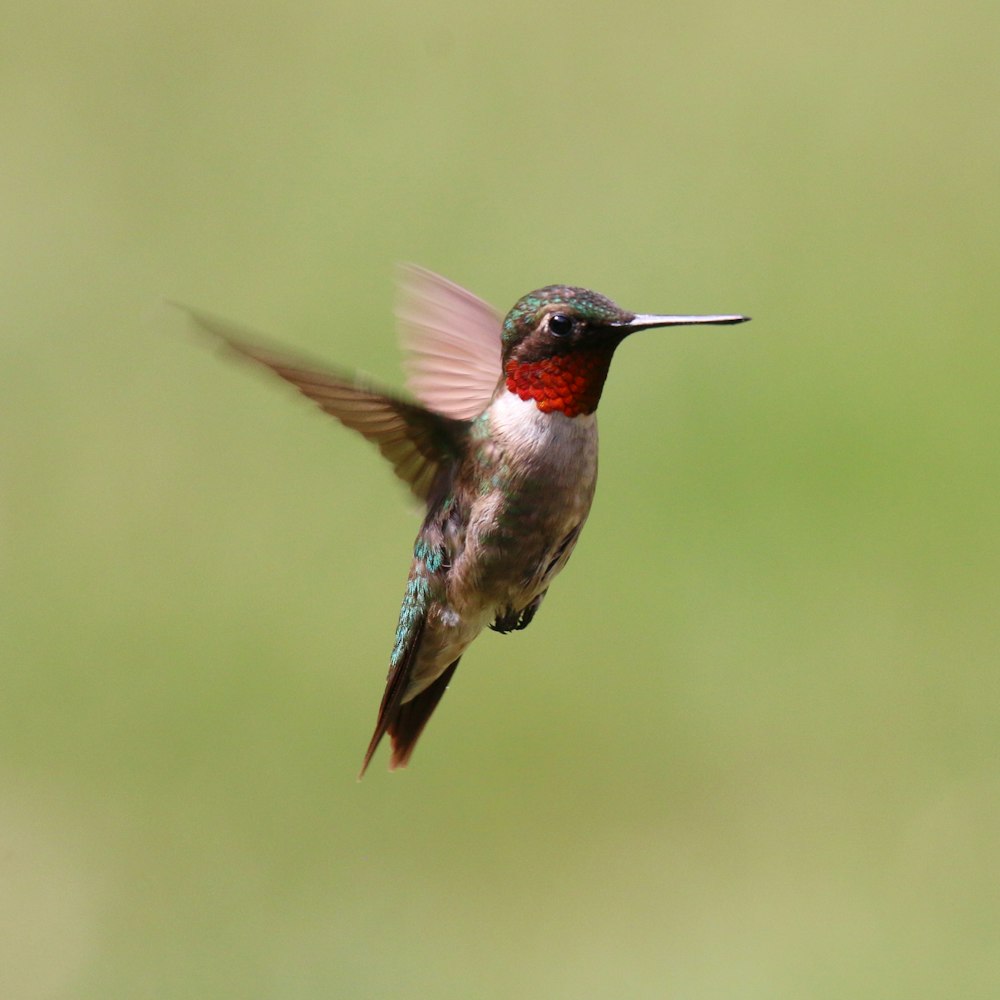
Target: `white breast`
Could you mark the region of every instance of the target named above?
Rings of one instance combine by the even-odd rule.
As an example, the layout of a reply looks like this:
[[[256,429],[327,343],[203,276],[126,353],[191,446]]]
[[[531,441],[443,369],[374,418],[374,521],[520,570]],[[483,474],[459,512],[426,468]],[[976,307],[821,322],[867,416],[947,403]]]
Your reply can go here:
[[[571,480],[576,484],[591,484],[596,476],[597,447],[597,430],[595,413],[569,417],[558,411],[543,413],[533,400],[523,400],[513,392],[506,392],[496,399],[490,410],[491,437],[502,450],[511,452],[560,481]]]
[[[524,401],[512,393],[505,393],[494,401],[488,413],[489,435],[478,446],[484,463],[480,471],[493,486],[472,496],[464,542],[453,563],[451,601],[464,620],[475,621],[480,628],[499,611],[524,608],[545,586],[572,551],[570,544],[563,559],[558,548],[571,532],[578,532],[588,514],[593,499],[597,470],[597,426],[593,414],[570,418],[561,413],[542,413],[532,401]]]

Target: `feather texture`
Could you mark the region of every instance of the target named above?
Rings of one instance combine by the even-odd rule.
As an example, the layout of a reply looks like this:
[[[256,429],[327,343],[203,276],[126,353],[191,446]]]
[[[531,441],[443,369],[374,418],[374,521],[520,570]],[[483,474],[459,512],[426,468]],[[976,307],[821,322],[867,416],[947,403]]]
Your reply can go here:
[[[455,419],[468,420],[478,416],[489,404],[501,372],[501,317],[490,305],[458,285],[428,270],[412,265],[399,267],[397,317],[400,340],[407,355],[408,389],[429,409]]]
[[[190,317],[200,329],[212,335],[237,354],[263,366],[294,386],[328,413],[375,444],[392,465],[396,473],[421,501],[426,501],[442,469],[457,457],[468,426],[466,422],[449,418],[398,398],[350,374],[320,369],[262,345],[256,335],[210,313],[173,303]]]

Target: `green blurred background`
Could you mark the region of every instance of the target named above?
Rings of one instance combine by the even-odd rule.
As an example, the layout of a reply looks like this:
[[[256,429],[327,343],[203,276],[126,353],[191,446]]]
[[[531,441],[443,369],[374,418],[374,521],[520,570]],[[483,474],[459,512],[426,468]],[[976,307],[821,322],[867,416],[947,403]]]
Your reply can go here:
[[[373,997],[907,998],[1000,996],[999,489],[1000,11],[995,2],[961,3],[503,5],[5,3],[2,8],[0,423],[0,995],[6,998]],[[266,378],[214,355],[159,303],[166,295],[233,317],[301,350],[401,383],[391,312],[393,262],[416,260],[506,308],[524,291],[555,280],[593,286],[638,311],[747,311],[751,326],[635,337],[618,355],[602,405],[602,476],[594,511],[575,557],[529,632],[476,643],[405,773],[387,775],[384,748],[362,785],[354,779],[375,719],[418,516],[375,451]]]

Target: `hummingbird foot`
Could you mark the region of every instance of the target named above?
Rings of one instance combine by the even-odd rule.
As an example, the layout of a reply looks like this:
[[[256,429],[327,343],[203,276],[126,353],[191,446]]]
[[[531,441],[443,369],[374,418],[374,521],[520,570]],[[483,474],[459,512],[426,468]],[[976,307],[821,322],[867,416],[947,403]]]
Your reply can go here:
[[[497,615],[496,620],[488,627],[501,634],[506,634],[512,631],[524,630],[532,621],[546,593],[544,590],[532,600],[525,608],[518,610],[508,607],[502,615]]]

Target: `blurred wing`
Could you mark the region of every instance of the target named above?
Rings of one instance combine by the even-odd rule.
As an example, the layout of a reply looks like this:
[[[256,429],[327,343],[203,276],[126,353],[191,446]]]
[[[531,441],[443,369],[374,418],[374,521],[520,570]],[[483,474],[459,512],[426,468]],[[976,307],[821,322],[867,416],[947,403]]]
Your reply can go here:
[[[490,305],[454,283],[414,264],[399,267],[397,319],[400,338],[407,355],[408,388],[426,407],[452,418],[469,420],[480,414],[488,405],[501,375],[501,345],[502,319]]]
[[[200,329],[214,336],[232,351],[265,367],[293,385],[322,409],[375,444],[392,465],[397,476],[407,483],[418,498],[425,501],[442,466],[458,457],[467,426],[463,421],[452,420],[382,392],[349,374],[317,370],[246,338],[255,336],[209,313],[172,303],[185,312]]]

